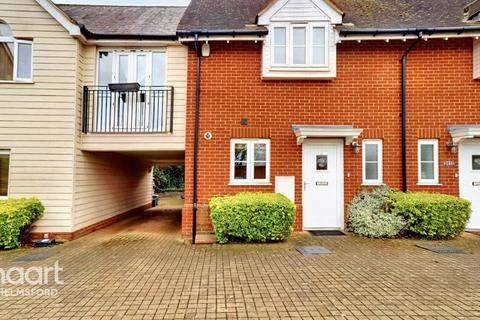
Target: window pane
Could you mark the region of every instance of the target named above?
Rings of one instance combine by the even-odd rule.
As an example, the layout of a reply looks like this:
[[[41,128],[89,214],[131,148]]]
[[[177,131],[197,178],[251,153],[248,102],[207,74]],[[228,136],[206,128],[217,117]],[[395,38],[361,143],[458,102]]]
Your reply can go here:
[[[235,161],[247,161],[247,144],[235,144]]]
[[[366,163],[365,166],[365,176],[366,180],[377,180],[379,179],[378,164],[379,163]]]
[[[434,161],[434,145],[431,144],[427,145],[423,144],[425,145],[421,145],[421,161]]]
[[[274,63],[277,64],[286,64],[286,47],[275,47],[274,50]]]
[[[0,196],[7,196],[8,194],[8,187],[9,167],[9,155],[1,154],[0,154]]]
[[[163,52],[154,52],[152,55],[152,85],[155,86],[161,86],[165,85],[165,53]]]
[[[235,162],[235,166],[234,179],[247,179],[247,163],[245,162]]]
[[[285,46],[286,44],[286,28],[284,27],[278,27],[274,28],[274,45],[277,46]]]
[[[294,27],[293,30],[293,63],[296,64],[305,64],[306,62],[306,29],[303,27]]]
[[[480,155],[472,155],[472,170],[480,170]]]
[[[254,166],[254,179],[260,179],[265,180],[266,178],[266,163],[264,162],[256,162]]]
[[[18,56],[17,77],[19,78],[26,79],[30,79],[32,76],[32,45],[28,43],[18,43]]]
[[[293,49],[293,63],[296,64],[305,64],[306,62],[305,52],[305,48],[300,47],[296,47],[294,48]]]
[[[375,144],[365,144],[365,151],[366,161],[378,161],[378,146]]]
[[[422,163],[421,166],[421,179],[429,180],[433,180],[435,178],[434,175],[434,163]]]
[[[99,55],[99,74],[98,85],[101,86],[106,86],[110,83],[112,82],[112,77],[113,57],[113,53],[109,52],[100,52]]]
[[[312,51],[313,57],[313,64],[325,64],[325,49],[324,47],[320,47],[316,46],[318,47],[313,47],[313,53]]]
[[[136,67],[137,67],[136,71],[137,73],[137,77],[136,81],[142,86],[145,86],[146,84],[146,56],[144,55],[137,55],[137,63]]]
[[[254,147],[254,161],[266,161],[266,145],[264,144],[255,144]]]
[[[119,55],[119,77],[118,79],[119,83],[126,83],[128,82],[129,66],[129,56],[127,55]]]
[[[0,44],[0,80],[13,80],[14,60],[14,42],[4,42]]]
[[[326,155],[317,155],[316,158],[316,170],[320,171],[324,170],[328,170],[328,156]]]
[[[315,46],[325,46],[325,28],[323,27],[314,27],[313,29],[312,44]]]
[[[0,21],[0,37],[12,37],[13,35],[10,26],[6,23],[2,21]]]
[[[303,27],[294,27],[293,30],[293,46],[305,46],[306,44],[306,29]]]

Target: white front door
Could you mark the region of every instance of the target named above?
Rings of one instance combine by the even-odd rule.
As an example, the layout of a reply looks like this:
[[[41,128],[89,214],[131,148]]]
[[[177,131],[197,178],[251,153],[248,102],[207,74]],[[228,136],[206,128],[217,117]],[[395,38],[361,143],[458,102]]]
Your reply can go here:
[[[460,193],[461,197],[472,202],[472,215],[467,225],[467,229],[480,230],[480,139],[469,139],[460,144],[459,151],[459,171]]]
[[[305,140],[303,146],[303,226],[304,230],[340,229],[344,229],[343,196],[343,140]]]

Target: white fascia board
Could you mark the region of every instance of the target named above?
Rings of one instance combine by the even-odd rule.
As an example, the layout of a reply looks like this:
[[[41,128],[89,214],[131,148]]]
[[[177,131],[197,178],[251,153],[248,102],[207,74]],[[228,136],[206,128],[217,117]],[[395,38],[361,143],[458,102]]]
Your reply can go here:
[[[232,36],[228,35],[222,36],[217,36],[214,35],[210,36],[200,36],[197,41],[264,41],[266,36],[238,35]],[[191,42],[195,41],[195,37],[193,36],[183,36],[179,37],[179,42]]]
[[[417,39],[417,36],[413,34],[402,35],[397,33],[393,33],[389,34],[379,34],[375,35],[371,34],[351,35],[344,35],[340,34],[339,41],[358,41],[385,40],[404,40]],[[480,32],[466,32],[459,34],[456,32],[441,32],[430,35],[424,35],[422,39],[443,39],[466,38],[476,38],[480,37]]]
[[[36,0],[39,5],[45,10],[65,28],[71,35],[75,37],[79,37],[84,38],[80,30],[79,26],[74,23],[59,9],[49,0]]]

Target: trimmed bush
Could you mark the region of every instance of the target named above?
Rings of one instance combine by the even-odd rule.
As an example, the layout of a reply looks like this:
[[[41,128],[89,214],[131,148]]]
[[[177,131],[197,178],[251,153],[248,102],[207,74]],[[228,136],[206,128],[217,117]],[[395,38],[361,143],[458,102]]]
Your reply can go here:
[[[434,193],[420,192],[411,192],[407,193],[395,192],[391,192],[389,198],[393,213],[400,214],[404,216],[408,225],[408,230],[414,234],[426,239],[450,239],[454,238],[464,231],[471,214],[471,204],[469,201],[448,195]]]
[[[20,243],[20,236],[34,221],[42,216],[44,212],[44,208],[39,199],[33,198],[28,199],[22,198],[24,199],[11,199],[3,201],[0,201],[0,248],[11,249],[19,247]]]
[[[288,239],[293,231],[293,225],[295,221],[295,205],[286,197],[280,194],[270,193],[240,193],[234,196],[215,197],[210,201],[210,205],[212,222],[218,243],[226,243],[232,239],[242,239],[248,241],[266,242],[267,241],[282,241]]]
[[[361,191],[351,202],[348,207],[348,225],[350,230],[360,235],[375,238],[389,238],[397,236],[406,226],[404,218],[400,215],[389,211],[388,205],[390,190],[388,187],[378,187],[369,192],[365,190]]]

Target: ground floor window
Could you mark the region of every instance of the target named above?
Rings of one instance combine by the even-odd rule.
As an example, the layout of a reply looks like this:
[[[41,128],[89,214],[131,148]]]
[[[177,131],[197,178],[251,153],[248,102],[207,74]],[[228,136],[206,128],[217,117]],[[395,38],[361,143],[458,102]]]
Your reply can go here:
[[[424,184],[439,184],[438,161],[438,140],[428,139],[423,139],[418,141],[418,169],[419,183]]]
[[[232,184],[241,183],[251,184],[260,183],[268,183],[270,180],[269,176],[270,170],[270,140],[266,139],[233,139],[231,142],[230,181]]]
[[[9,151],[4,150],[0,150],[0,200],[1,198],[5,198],[8,196],[9,178],[9,171],[10,155]]]
[[[383,183],[383,179],[382,146],[382,140],[363,140],[363,184],[377,185]]]

